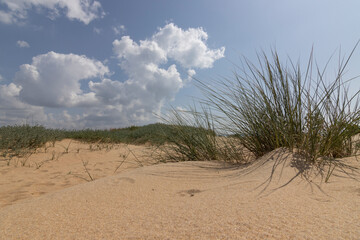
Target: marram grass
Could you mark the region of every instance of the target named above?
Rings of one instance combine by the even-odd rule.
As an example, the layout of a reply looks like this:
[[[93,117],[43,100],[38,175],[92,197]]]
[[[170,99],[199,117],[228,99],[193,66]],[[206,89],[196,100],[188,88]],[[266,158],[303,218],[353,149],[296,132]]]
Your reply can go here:
[[[349,86],[354,79],[347,80],[343,78],[347,66],[358,44],[357,43],[350,55],[339,62],[337,72],[333,78],[325,78],[327,71],[327,67],[321,70],[315,63],[312,52],[304,69],[299,63],[295,64],[290,60],[288,65],[284,65],[276,51],[272,51],[270,55],[263,53],[258,56],[258,64],[253,63],[246,59],[242,61],[242,66],[232,79],[225,78],[217,81],[208,82],[196,80],[198,87],[205,93],[205,99],[201,100],[202,111],[197,111],[193,108],[185,113],[173,109],[167,122],[179,127],[188,126],[195,126],[197,130],[180,131],[178,136],[173,136],[174,147],[170,157],[180,160],[196,160],[225,159],[229,156],[239,156],[245,149],[251,152],[254,156],[259,157],[273,150],[281,147],[301,153],[309,163],[320,165],[327,162],[352,155],[355,147],[359,147],[359,143],[352,142],[351,138],[360,132],[359,90],[350,95]],[[237,143],[244,147],[240,152],[232,151],[222,154],[218,138],[212,133],[221,133],[236,139]],[[205,130],[199,134],[198,129]]]

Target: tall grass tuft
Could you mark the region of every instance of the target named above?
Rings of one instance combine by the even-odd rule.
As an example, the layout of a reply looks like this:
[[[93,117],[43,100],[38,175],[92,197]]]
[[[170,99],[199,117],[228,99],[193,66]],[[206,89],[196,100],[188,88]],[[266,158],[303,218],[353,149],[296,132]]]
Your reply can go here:
[[[276,51],[272,51],[270,56],[263,53],[257,56],[259,61],[256,65],[245,58],[239,72],[234,73],[234,79],[226,79],[215,81],[210,84],[197,80],[198,85],[204,92],[206,96],[205,102],[209,109],[217,113],[217,125],[229,134],[237,137],[242,145],[258,157],[280,147],[284,147],[302,152],[311,163],[319,163],[325,158],[333,159],[349,156],[352,152],[352,146],[351,137],[359,133],[360,114],[359,103],[359,96],[360,90],[349,96],[349,80],[344,80],[343,75],[351,57],[358,43],[347,58],[343,58],[339,63],[336,76],[330,80],[325,79],[326,67],[322,70],[314,63],[312,51],[308,63],[304,70],[299,64],[295,64],[290,60],[290,65],[284,65]]]
[[[317,167],[322,174],[326,164],[328,170],[324,181],[328,180],[336,166],[340,164],[339,158],[345,157],[358,153],[360,143],[353,140],[359,138],[360,128],[359,89],[350,96],[349,85],[355,78],[344,81],[344,74],[350,60],[359,42],[358,42],[348,57],[339,61],[337,72],[331,80],[327,78],[327,67],[331,58],[322,71],[316,63],[311,52],[307,64],[304,69],[299,63],[295,64],[290,60],[288,65],[284,65],[275,49],[270,55],[263,53],[258,55],[258,64],[254,64],[244,57],[239,73],[235,71],[234,78],[217,80],[210,83],[195,79],[199,88],[204,92],[205,98],[200,101],[200,112],[194,106],[188,111],[172,109],[165,120],[174,130],[174,134],[169,136],[166,154],[168,159],[177,161],[196,160],[222,160],[240,163],[246,163],[278,148],[286,148],[301,154],[307,162]]]
[[[178,110],[173,108],[165,118],[162,118],[172,130],[172,134],[166,135],[167,145],[163,147],[165,153],[164,157],[166,161],[193,161],[216,160],[220,160],[235,163],[243,163],[247,161],[244,157],[243,150],[236,138],[230,138],[220,137],[215,126],[215,117],[207,107],[203,105],[201,111],[197,111],[196,107],[189,107],[189,110]]]

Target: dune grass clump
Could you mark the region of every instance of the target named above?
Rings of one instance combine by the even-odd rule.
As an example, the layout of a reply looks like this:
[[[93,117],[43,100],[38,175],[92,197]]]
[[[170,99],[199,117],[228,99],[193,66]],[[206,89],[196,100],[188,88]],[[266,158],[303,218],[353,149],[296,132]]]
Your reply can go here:
[[[359,132],[360,117],[359,100],[360,90],[350,95],[349,90],[349,81],[343,79],[344,72],[355,49],[355,47],[349,57],[340,61],[336,76],[331,80],[325,79],[326,67],[322,70],[315,64],[311,53],[306,69],[302,69],[299,63],[295,65],[290,59],[290,66],[285,65],[281,62],[277,52],[273,51],[271,57],[264,53],[258,56],[260,64],[256,65],[245,59],[240,73],[235,73],[234,79],[218,81],[211,86],[199,81],[199,85],[206,95],[206,104],[220,115],[222,120],[217,122],[221,128],[237,137],[243,146],[259,157],[277,148],[282,147],[302,152],[308,160],[315,163],[322,158],[338,158],[350,156],[353,148],[351,138]]]
[[[169,116],[167,120],[169,124],[173,128],[174,134],[166,136],[170,145],[168,154],[169,160],[180,161],[190,160],[191,161],[206,159],[217,159],[217,148],[215,139],[216,135],[213,129],[213,126],[210,121],[209,115],[197,115],[196,110],[193,110],[189,112],[183,111],[181,112],[172,108],[170,113],[171,117]]]
[[[189,110],[182,110],[172,109],[168,115],[163,119],[172,130],[172,134],[166,135],[166,139],[167,145],[163,147],[165,161],[192,161],[215,160],[219,160],[234,163],[244,163],[248,161],[243,152],[243,150],[237,138],[225,137],[220,137],[215,125],[215,117],[207,107],[203,105],[201,111],[197,111],[196,107],[189,107]]]
[[[359,90],[350,95],[349,88],[350,80],[344,80],[344,74],[349,61],[355,50],[356,45],[350,55],[339,62],[337,73],[332,79],[328,79],[327,66],[321,70],[315,62],[312,53],[304,70],[299,63],[295,64],[290,60],[288,65],[284,65],[276,51],[272,51],[270,56],[263,53],[258,56],[259,64],[254,64],[245,58],[239,72],[235,73],[232,79],[227,78],[209,83],[197,80],[197,84],[205,94],[205,98],[201,102],[207,111],[187,111],[193,121],[189,121],[181,113],[181,111],[173,110],[172,115],[167,121],[179,127],[178,135],[179,141],[174,138],[174,146],[172,156],[180,156],[185,160],[209,160],[221,158],[221,147],[225,144],[218,144],[219,137],[207,132],[218,133],[225,135],[222,139],[236,139],[238,144],[244,147],[239,153],[233,145],[227,153],[228,156],[242,154],[244,149],[248,150],[256,157],[260,157],[273,150],[282,147],[302,154],[309,163],[320,165],[335,159],[350,156],[359,145],[351,140],[353,136],[360,133],[360,127]],[[203,132],[198,132],[193,129],[203,129]]]

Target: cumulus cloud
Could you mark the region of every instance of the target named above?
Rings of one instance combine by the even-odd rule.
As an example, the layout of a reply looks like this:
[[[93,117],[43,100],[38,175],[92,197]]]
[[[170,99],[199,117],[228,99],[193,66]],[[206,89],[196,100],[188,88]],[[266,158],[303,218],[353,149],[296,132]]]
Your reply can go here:
[[[165,102],[173,100],[176,94],[196,73],[193,68],[211,68],[217,59],[224,57],[225,48],[215,49],[209,49],[206,44],[207,35],[202,28],[192,28],[184,30],[171,23],[159,29],[151,38],[135,42],[128,35],[113,41],[113,49],[122,70],[128,75],[128,79],[123,82],[108,79],[104,79],[100,82],[90,82],[89,87],[101,103],[108,106],[108,110],[99,111],[96,119],[100,119],[101,111],[103,116],[107,116],[111,120],[111,116],[118,115],[127,116],[127,120],[122,118],[122,121],[128,121],[134,123],[142,123],[153,119],[153,113],[160,113],[161,108]],[[187,74],[183,76],[179,73],[177,64],[172,64],[168,66],[169,60],[174,61],[187,70]],[[86,119],[90,120],[93,115],[89,115]],[[110,115],[108,111],[113,112]]]
[[[5,10],[0,10],[0,22],[7,24],[18,23],[24,21],[27,17],[27,12],[33,8],[40,9],[44,9],[48,10],[48,16],[53,19],[59,16],[61,12],[65,13],[67,18],[71,20],[77,20],[82,22],[85,24],[89,24],[93,20],[101,17],[105,14],[102,9],[100,2],[92,0],[15,0],[0,0],[0,4],[6,5],[7,9]]]
[[[207,47],[206,42],[208,36],[206,32],[201,28],[189,28],[188,30],[184,30],[178,27],[172,23],[171,23],[160,29],[152,38],[152,41],[157,43],[160,48],[167,52],[167,56],[172,59],[180,63],[183,67],[188,68],[211,68],[216,60],[224,57],[225,46],[218,49],[212,50]]]
[[[80,87],[80,81],[89,78],[100,77],[109,72],[108,68],[98,61],[87,58],[88,57],[72,54],[62,54],[50,52],[45,54],[39,55],[33,58],[31,64],[24,64],[20,66],[20,71],[15,74],[15,83],[22,87],[19,96],[21,100],[32,105],[51,107],[65,107],[84,106],[94,104],[96,101],[94,93],[85,93]]]
[[[150,40],[146,40],[140,41],[140,45],[135,43],[127,36],[122,37],[121,40],[115,40],[113,43],[115,52],[119,59],[124,59],[131,62],[131,58],[138,56],[137,58],[147,62],[149,58],[154,59],[156,64],[167,61],[168,58],[176,61],[186,68],[211,68],[216,60],[224,57],[225,47],[213,50],[208,48],[206,44],[206,41],[208,37],[207,33],[201,28],[189,28],[188,30],[184,30],[178,27],[175,24],[171,23],[160,29],[158,32],[154,34]]]
[[[211,49],[206,45],[207,35],[202,28],[184,30],[171,23],[155,32],[150,38],[136,42],[127,35],[113,41],[113,51],[122,71],[127,75],[127,79],[112,79],[109,69],[101,62],[87,57],[74,54],[63,54],[52,52],[35,56],[30,64],[23,64],[15,76],[13,85],[0,85],[4,90],[0,94],[1,99],[6,98],[10,101],[3,105],[20,104],[16,109],[21,109],[25,106],[32,106],[32,112],[51,109],[51,113],[46,113],[44,118],[47,126],[71,128],[106,128],[145,124],[155,121],[153,113],[161,114],[161,109],[165,102],[173,100],[178,92],[196,73],[195,68],[211,68],[216,60],[224,56],[225,48]],[[11,97],[4,95],[5,91],[12,92]]]
[[[46,122],[47,118],[44,112],[42,107],[31,106],[31,105],[21,102],[18,97],[21,90],[21,87],[13,83],[6,85],[0,85],[0,124],[1,126],[9,124],[21,124],[26,122],[31,121],[35,123],[40,122]]]
[[[141,124],[154,119],[153,113],[157,113],[159,114],[164,101],[173,99],[178,91],[183,85],[183,82],[177,70],[175,65],[171,65],[168,69],[163,69],[153,66],[146,69],[138,69],[143,72],[138,74],[138,78],[131,78],[124,82],[121,82],[108,79],[104,79],[100,82],[90,82],[89,87],[103,105],[107,106],[108,108],[97,112],[99,114],[110,117],[113,115],[121,115],[126,116],[127,119],[121,118],[123,122]]]
[[[21,48],[28,48],[31,46],[25,41],[20,40],[18,41],[17,42],[17,46]]]

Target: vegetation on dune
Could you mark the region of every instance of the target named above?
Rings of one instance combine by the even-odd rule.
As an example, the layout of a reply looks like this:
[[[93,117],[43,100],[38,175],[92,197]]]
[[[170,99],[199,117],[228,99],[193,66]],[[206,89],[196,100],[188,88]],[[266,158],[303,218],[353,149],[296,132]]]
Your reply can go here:
[[[198,87],[205,93],[205,98],[200,103],[201,108],[199,112],[195,106],[186,111],[172,109],[167,116],[163,118],[166,124],[158,123],[140,127],[134,126],[126,128],[103,130],[63,130],[47,129],[41,126],[5,126],[0,128],[0,150],[4,156],[20,156],[25,153],[24,149],[33,149],[41,146],[50,141],[54,142],[66,138],[87,142],[149,144],[163,145],[164,160],[178,161],[211,160],[219,160],[238,163],[246,163],[277,148],[285,148],[302,154],[308,163],[320,166],[339,163],[338,159],[352,155],[360,149],[360,143],[352,140],[355,135],[360,133],[359,90],[350,97],[349,92],[349,85],[352,79],[344,80],[344,73],[356,46],[348,57],[339,62],[337,74],[331,81],[326,79],[326,66],[322,71],[314,61],[312,51],[305,69],[289,60],[290,65],[284,65],[275,50],[270,57],[264,53],[258,56],[259,61],[257,65],[244,58],[240,72],[235,73],[233,79],[224,79],[207,83],[197,80]]]
[[[175,133],[167,136],[167,142],[170,144],[165,148],[163,148],[165,155],[163,156],[166,160],[175,161],[194,161],[215,160],[219,160],[234,163],[248,163],[250,154],[244,155],[244,149],[238,139],[230,136],[220,136],[215,126],[215,117],[206,106],[202,106],[201,111],[197,111],[196,107],[189,107],[189,110],[185,111],[180,111],[173,108],[164,119],[174,132]]]
[[[350,80],[344,80],[344,73],[356,46],[348,58],[344,58],[339,62],[337,74],[332,80],[326,79],[327,66],[322,71],[314,61],[312,51],[305,69],[298,64],[294,64],[290,59],[290,65],[283,65],[276,50],[269,56],[264,53],[257,56],[260,61],[257,65],[244,58],[240,72],[236,72],[233,79],[224,79],[210,83],[198,80],[197,84],[203,91],[206,97],[201,102],[202,109],[198,112],[194,107],[185,112],[173,109],[167,119],[168,123],[178,126],[191,126],[204,130],[201,135],[196,131],[184,131],[183,127],[173,138],[174,147],[169,153],[169,159],[191,160],[228,159],[232,156],[238,156],[238,162],[247,162],[239,156],[244,150],[248,150],[257,157],[261,156],[277,148],[284,147],[302,154],[308,163],[318,166],[336,163],[335,159],[349,156],[355,153],[354,149],[359,147],[359,143],[351,140],[353,136],[360,133],[360,119],[359,98],[360,90],[350,96],[349,89]],[[216,138],[212,132],[224,134],[233,138]],[[236,138],[236,145],[243,145],[243,149],[235,146],[227,140]]]
[[[94,130],[90,129],[73,131],[65,131],[66,138],[69,138],[86,142],[119,143],[123,143],[142,144],[146,143],[157,144],[163,144],[166,140],[164,136],[171,133],[171,129],[170,127],[160,123],[155,124],[151,124],[144,126],[133,126],[125,128],[114,129],[106,130]]]
[[[23,125],[21,126],[5,126],[0,128],[0,149],[3,157],[10,157],[18,156],[23,157],[31,151],[37,148],[43,146],[47,142],[51,141],[55,141],[57,137],[56,131],[48,130],[41,126],[35,126]]]
[[[139,127],[135,126],[124,128],[105,130],[94,130],[90,129],[80,130],[71,130],[49,129],[42,126],[31,126],[27,125],[11,126],[6,126],[0,127],[0,151],[3,157],[15,157],[13,156],[24,157],[36,149],[45,145],[45,143],[58,141],[66,138],[91,143],[122,143],[141,144],[148,143],[158,145],[163,144],[166,140],[165,136],[174,134],[173,128],[164,124],[158,123]]]
[[[235,74],[235,81],[229,82],[217,82],[217,88],[211,88],[203,84],[201,86],[208,96],[206,103],[226,117],[217,122],[227,131],[238,136],[241,143],[257,156],[261,156],[279,147],[283,147],[300,150],[310,162],[316,162],[320,157],[335,158],[350,156],[352,149],[350,138],[359,132],[359,128],[353,126],[359,126],[360,120],[360,111],[358,103],[359,90],[353,96],[349,96],[347,81],[343,81],[343,74],[351,56],[339,64],[339,68],[334,80],[328,82],[324,78],[326,69],[321,71],[316,65],[314,77],[313,70],[313,59],[311,54],[307,67],[304,72],[299,65],[293,65],[289,68],[281,63],[278,55],[275,50],[272,55],[272,60],[264,54],[260,58],[258,67],[246,60],[241,74]]]
[[[154,124],[150,124],[145,126],[133,126],[125,128],[112,129],[108,130],[96,130],[92,129],[74,130],[48,129],[42,126],[18,125],[20,126],[6,126],[0,127],[0,149],[4,149],[18,146],[21,147],[37,147],[49,141],[60,140],[67,138],[87,142],[95,142],[102,141],[100,142],[127,143],[136,143],[140,144],[148,142],[156,144],[162,144],[165,140],[163,137],[166,133],[171,131],[171,128],[165,124],[158,123]]]

